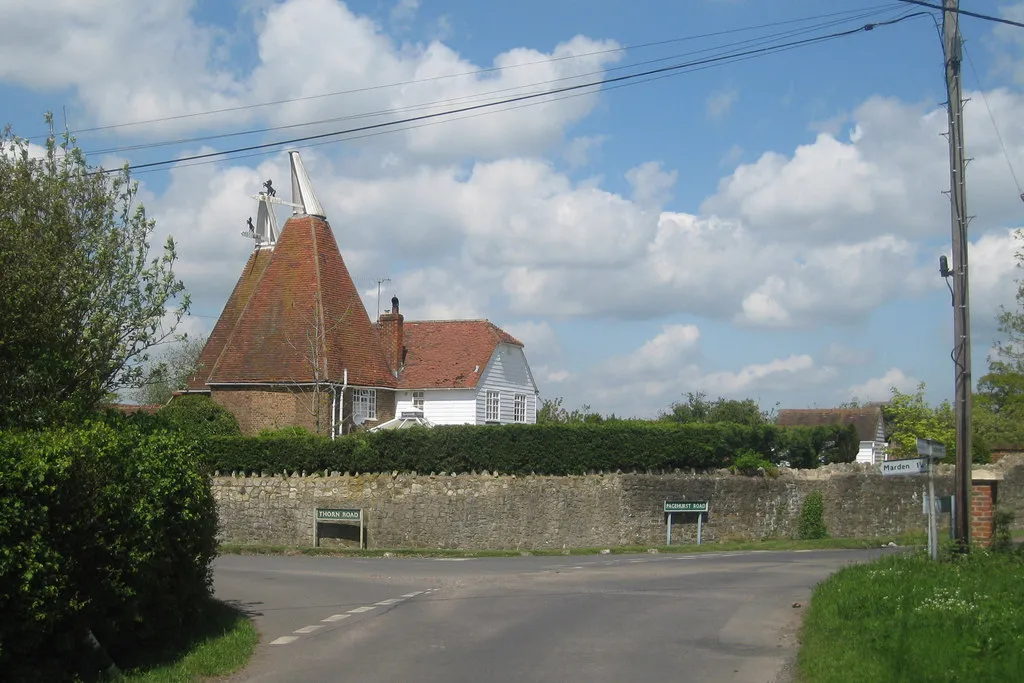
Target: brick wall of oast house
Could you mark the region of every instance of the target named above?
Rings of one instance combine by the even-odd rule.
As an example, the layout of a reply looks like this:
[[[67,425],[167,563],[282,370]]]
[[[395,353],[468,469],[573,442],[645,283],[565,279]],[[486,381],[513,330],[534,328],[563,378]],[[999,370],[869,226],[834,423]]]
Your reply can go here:
[[[310,431],[316,431],[316,416],[313,407],[315,393],[311,388],[233,387],[229,388],[214,388],[211,393],[212,399],[234,414],[244,435],[256,435],[267,429],[277,429],[289,426],[300,426]],[[329,434],[331,415],[331,392],[323,389],[320,394],[320,433]]]

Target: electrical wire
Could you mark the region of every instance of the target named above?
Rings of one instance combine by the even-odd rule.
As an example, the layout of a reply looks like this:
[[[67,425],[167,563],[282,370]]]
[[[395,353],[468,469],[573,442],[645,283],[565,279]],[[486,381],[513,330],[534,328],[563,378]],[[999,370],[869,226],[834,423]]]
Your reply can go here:
[[[347,115],[312,121],[223,133],[91,150],[84,152],[88,156],[118,153],[237,137],[359,119],[376,117],[433,108],[445,104],[469,101],[473,103],[499,99],[499,93],[506,93],[573,80],[595,75],[669,61],[675,59],[751,44],[763,44],[768,41],[794,37],[855,20],[863,19],[877,13],[872,11],[844,19],[825,22],[808,27],[781,32],[703,49],[656,58],[635,63],[532,83],[440,100],[401,107]],[[550,92],[551,88],[546,88],[537,92]]]
[[[958,14],[988,21],[1024,28],[1024,23],[1019,22],[1012,20],[962,9],[947,9],[941,5],[921,0],[898,0],[901,2],[906,3],[941,11],[951,11]]]
[[[561,61],[691,41],[761,29],[806,22],[833,17],[879,11],[899,6],[892,2],[883,4],[791,19],[750,26],[647,42],[633,45],[549,58],[517,64],[483,68],[464,72],[336,91],[208,110],[142,120],[78,129],[70,132],[75,135],[184,119],[219,114],[344,95],[348,95],[442,80],[490,73]],[[29,140],[45,138],[46,134],[25,138]]]
[[[284,146],[298,143],[384,128],[438,118],[466,112],[492,108],[501,105],[536,99],[551,95],[629,81],[647,76],[674,72],[696,66],[714,63],[745,56],[764,55],[790,48],[818,43],[872,30],[879,27],[894,25],[917,16],[927,16],[928,12],[914,12],[891,20],[868,23],[860,27],[809,38],[780,45],[749,50],[730,55],[718,56],[681,64],[677,64],[626,75],[601,79],[586,83],[567,86],[544,92],[517,96],[493,102],[467,106],[450,110],[372,124],[344,130],[328,132],[226,150],[217,151],[135,165],[134,169],[155,168],[195,160],[226,156],[239,153]],[[117,169],[101,169],[92,173],[108,173]]]

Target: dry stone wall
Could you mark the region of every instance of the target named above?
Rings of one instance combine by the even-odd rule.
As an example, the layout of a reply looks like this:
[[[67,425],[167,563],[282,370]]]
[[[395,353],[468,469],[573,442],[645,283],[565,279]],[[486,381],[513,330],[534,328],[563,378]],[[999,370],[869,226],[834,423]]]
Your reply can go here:
[[[303,546],[312,545],[314,507],[363,508],[368,548],[547,549],[665,543],[665,530],[664,500],[708,500],[712,509],[703,522],[705,541],[795,537],[802,501],[813,489],[822,491],[826,505],[825,520],[831,536],[891,539],[905,532],[923,532],[925,524],[921,500],[927,480],[919,476],[881,477],[875,468],[858,465],[837,465],[815,470],[783,471],[775,478],[745,477],[726,473],[606,474],[561,477],[482,474],[397,474],[250,476],[214,476],[213,487],[219,510],[222,542]],[[999,464],[1007,473],[999,494],[999,506],[1017,510],[1020,525],[1024,463],[1009,459]],[[673,543],[693,542],[696,536],[696,515],[674,515]],[[321,545],[356,544],[357,534],[350,529],[321,525]],[[948,495],[953,489],[952,467],[942,467],[936,481],[937,495]]]

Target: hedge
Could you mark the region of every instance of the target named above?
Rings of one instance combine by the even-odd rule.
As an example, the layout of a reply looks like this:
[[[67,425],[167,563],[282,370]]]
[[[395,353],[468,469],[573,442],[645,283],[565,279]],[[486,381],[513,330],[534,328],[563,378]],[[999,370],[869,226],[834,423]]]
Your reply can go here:
[[[193,440],[169,431],[151,431],[128,419],[116,426],[109,416],[76,429],[39,432],[0,432],[0,615],[0,668],[11,680],[70,681],[77,672],[87,679],[99,662],[85,642],[90,632],[114,661],[183,627],[210,593],[212,560],[216,550],[216,512],[203,457]]]
[[[595,471],[664,471],[678,468],[704,470],[729,467],[739,451],[753,451],[773,463],[787,462],[804,467],[855,459],[857,442],[853,427],[781,428],[771,425],[750,426],[735,424],[683,424],[621,421],[616,423],[482,426],[444,426],[363,433],[333,440],[316,436],[213,437],[204,441],[210,469],[222,472],[268,473],[295,472],[466,472],[487,470],[510,474],[572,475]]]

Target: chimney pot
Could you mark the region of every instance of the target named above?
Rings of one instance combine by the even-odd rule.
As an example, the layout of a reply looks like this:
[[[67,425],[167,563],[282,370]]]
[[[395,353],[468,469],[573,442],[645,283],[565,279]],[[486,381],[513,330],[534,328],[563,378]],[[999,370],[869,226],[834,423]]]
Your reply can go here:
[[[399,300],[397,296],[393,296],[391,300],[392,306],[392,314],[399,314]]]

